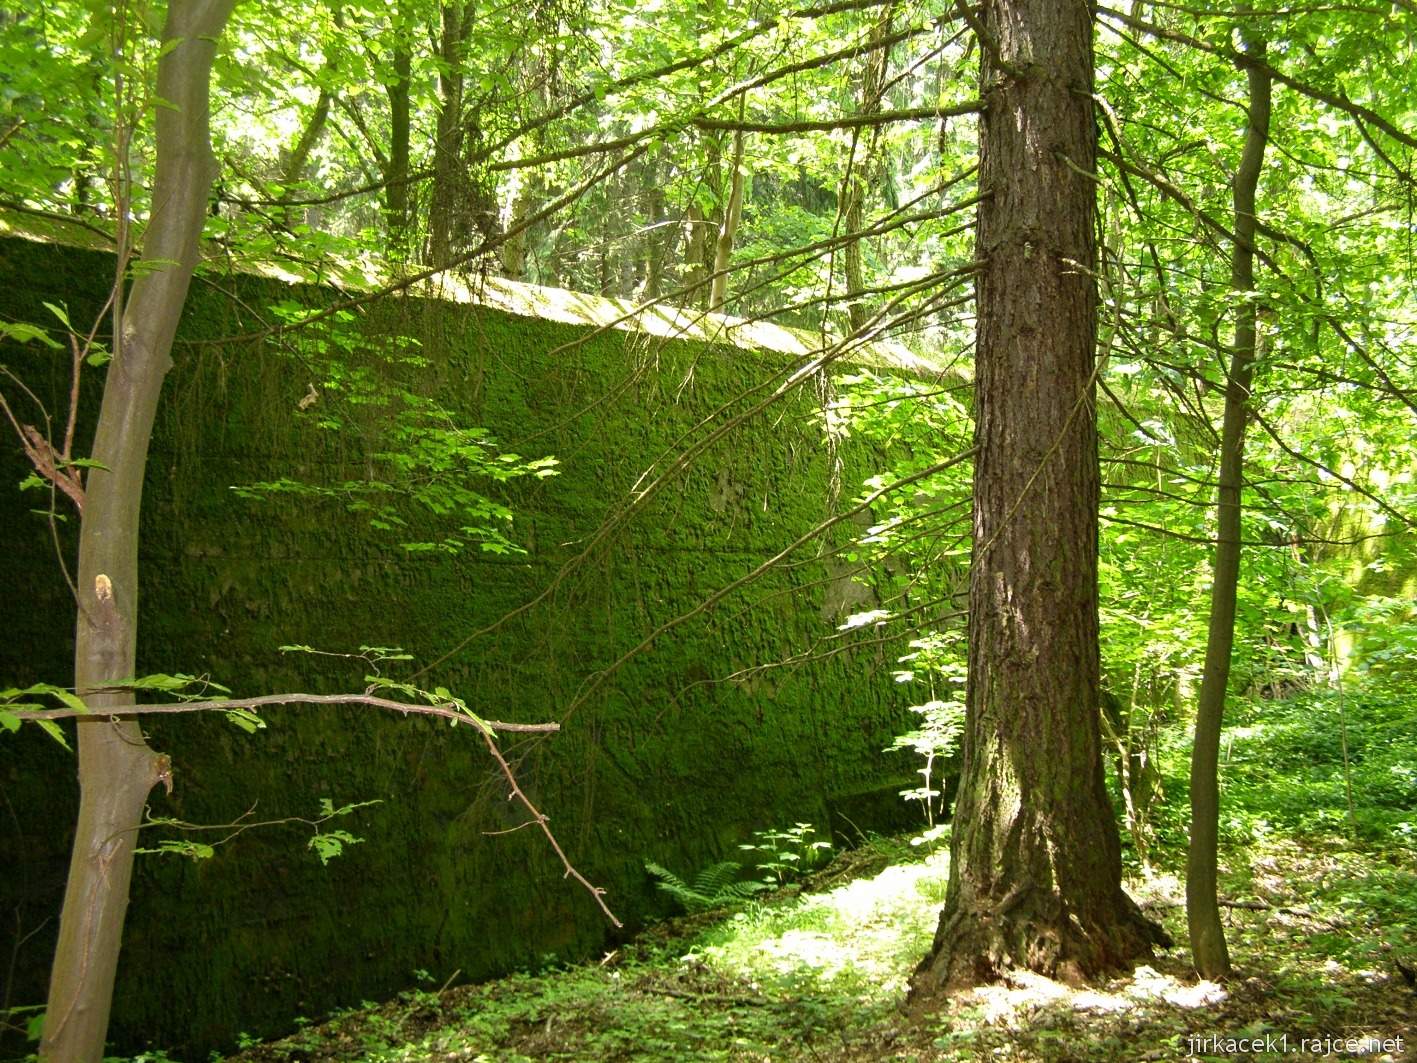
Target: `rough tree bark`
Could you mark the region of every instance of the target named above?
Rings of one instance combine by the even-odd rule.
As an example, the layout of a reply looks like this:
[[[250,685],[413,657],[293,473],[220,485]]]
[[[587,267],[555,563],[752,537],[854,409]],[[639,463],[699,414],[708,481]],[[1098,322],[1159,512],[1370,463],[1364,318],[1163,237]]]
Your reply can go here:
[[[1097,512],[1099,485],[1094,412],[1095,315],[1094,158],[1092,18],[1083,0],[985,0],[980,32],[985,108],[980,129],[980,211],[974,503],[974,554],[971,573],[967,713],[961,780],[953,823],[951,877],[934,944],[912,980],[912,999],[923,1006],[936,994],[995,979],[1015,968],[1073,981],[1129,966],[1165,937],[1121,890],[1120,836],[1105,788],[1100,744],[1097,585]]]
[[[1217,898],[1218,793],[1218,753],[1232,654],[1241,547],[1241,500],[1244,436],[1257,339],[1257,307],[1254,297],[1254,241],[1257,229],[1256,192],[1270,125],[1272,80],[1264,66],[1264,43],[1245,39],[1245,51],[1261,63],[1248,68],[1248,119],[1246,141],[1232,187],[1234,238],[1230,284],[1239,297],[1223,415],[1217,509],[1217,530],[1206,657],[1198,700],[1190,778],[1191,823],[1186,886],[1188,929],[1195,970],[1205,978],[1227,978],[1231,969]]]
[[[682,271],[682,283],[687,290],[686,306],[705,306],[709,292],[706,282],[708,275],[708,249],[710,242],[711,222],[698,203],[691,203],[685,211],[684,236],[684,261]]]
[[[171,363],[170,349],[195,265],[216,165],[209,143],[209,77],[216,45],[235,0],[170,0],[162,38],[167,50],[158,61],[156,94],[170,105],[157,108],[152,215],[144,242],[143,259],[158,265],[133,282],[108,370],[92,456],[101,466],[90,470],[80,530],[75,688],[94,714],[78,723],[78,766],[81,800],[40,1051],[41,1059],[71,1063],[97,1063],[102,1057],[131,875],[136,832],[150,789],[169,777],[169,760],[148,747],[136,721],[102,716],[105,707],[131,702],[131,692],[106,687],[134,675],[138,579],[138,524],[148,445],[163,379]]]
[[[684,260],[681,279],[683,286],[689,289],[686,299],[689,306],[708,307],[711,294],[711,273],[716,254],[716,237],[723,218],[705,210],[695,198],[686,209],[684,231]],[[702,142],[705,161],[701,181],[704,188],[712,189],[714,198],[726,203],[726,197],[719,197],[721,174],[722,145],[719,133],[704,133]],[[701,88],[701,94],[706,95],[707,89]]]

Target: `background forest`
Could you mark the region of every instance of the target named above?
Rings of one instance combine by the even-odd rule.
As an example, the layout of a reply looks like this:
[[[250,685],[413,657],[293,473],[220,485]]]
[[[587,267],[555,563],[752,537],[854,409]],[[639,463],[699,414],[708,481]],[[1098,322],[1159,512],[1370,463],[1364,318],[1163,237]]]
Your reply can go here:
[[[987,271],[1017,249],[1020,277],[1055,249],[1050,225],[991,219],[1002,149],[988,122],[1031,106],[1011,93],[1059,64],[1036,4],[846,0],[786,10],[732,0],[490,3],[378,0],[302,4],[60,1],[0,7],[0,217],[6,230],[117,253],[117,282],[98,321],[71,319],[63,290],[39,317],[1,321],[0,403],[10,447],[29,465],[22,489],[81,605],[76,676],[2,674],[7,731],[31,720],[72,742],[60,719],[163,695],[261,726],[260,705],[189,677],[181,659],[144,678],[134,666],[137,514],[148,448],[104,450],[107,409],[156,407],[166,359],[256,338],[301,368],[322,433],[355,440],[367,475],[323,480],[276,468],[231,484],[250,505],[324,506],[430,563],[533,554],[517,502],[576,458],[521,439],[515,451],[444,404],[424,382],[455,372],[454,341],[411,297],[496,298],[518,282],[621,300],[613,314],[658,316],[661,330],[744,341],[748,323],[789,327],[811,353],[701,414],[626,488],[602,497],[598,530],[534,600],[505,603],[512,618],[554,593],[596,545],[698,472],[709,447],[743,423],[810,430],[826,457],[833,514],[796,544],[857,588],[825,632],[727,675],[687,675],[684,685],[749,681],[853,653],[911,704],[893,753],[920,782],[904,793],[931,845],[948,847],[952,800],[983,800],[963,765],[967,733],[987,721],[970,557],[1014,547],[981,516],[982,414],[998,396],[1050,390],[1025,360],[986,371],[987,324],[1011,296]],[[1216,870],[1260,912],[1285,905],[1256,886],[1251,854],[1296,861],[1273,874],[1305,877],[1322,857],[1335,912],[1324,957],[1410,985],[1417,962],[1417,486],[1417,306],[1414,300],[1417,9],[1408,1],[1233,8],[1139,1],[1085,9],[1090,52],[1060,98],[1083,101],[1088,156],[1069,149],[1061,122],[1031,158],[1085,190],[1077,254],[1055,254],[1095,301],[1084,366],[1053,421],[1012,420],[1005,434],[1027,467],[1001,526],[1053,519],[1024,495],[1054,491],[1054,457],[1095,480],[1098,630],[1089,749],[1102,760],[1128,875],[1189,875],[1190,910],[1162,920],[1195,951],[1187,968],[1217,980],[1232,974],[1216,904]],[[563,719],[597,694],[623,662],[675,639],[678,616],[627,633],[629,650],[587,662],[563,702],[511,725],[480,717],[476,695],[396,670],[400,648],[361,648],[378,681],[343,700],[471,721],[535,824],[573,819],[520,791],[500,734]],[[140,777],[113,820],[78,821],[99,840],[135,832],[150,790],[172,776],[128,714],[109,753],[79,751],[84,782]],[[42,1059],[99,1059],[109,997],[82,956],[51,988],[50,1014],[69,991],[78,1040],[45,1042]],[[773,577],[795,564],[787,549],[703,584],[693,613],[779,608]],[[202,283],[240,303],[232,334],[172,345],[200,241]],[[695,868],[656,868],[686,908],[757,897]],[[741,863],[811,862],[811,839],[764,821]],[[324,286],[327,296],[242,304],[237,274]],[[114,398],[125,347],[154,365],[152,391]],[[322,861],[355,841],[332,805],[312,826]],[[116,947],[122,929],[93,901],[94,927],[64,933]],[[59,366],[61,406],[23,370],[39,355]],[[131,543],[96,545],[109,503]],[[486,630],[453,632],[431,654],[453,656]],[[137,479],[109,499],[98,485],[121,467]],[[159,848],[210,857],[180,830]],[[793,609],[821,611],[811,586],[788,593]],[[832,1027],[845,1055],[882,1056]],[[395,337],[372,358],[365,347],[376,324]],[[1111,1059],[1152,1058],[1123,1036]],[[5,1000],[18,1032],[33,1001]],[[353,646],[299,645],[291,653],[353,652]],[[555,872],[581,877],[559,847]],[[1041,765],[1069,742],[1035,747]],[[1080,578],[1060,561],[1053,583]]]

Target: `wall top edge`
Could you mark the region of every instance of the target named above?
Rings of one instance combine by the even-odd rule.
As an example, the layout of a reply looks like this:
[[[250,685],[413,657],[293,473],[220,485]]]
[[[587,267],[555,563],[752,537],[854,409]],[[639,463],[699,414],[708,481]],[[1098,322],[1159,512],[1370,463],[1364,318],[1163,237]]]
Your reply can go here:
[[[448,273],[407,286],[408,294],[494,309],[511,315],[651,336],[659,339],[699,341],[811,360],[839,341],[819,334],[762,320],[752,320],[661,303],[644,304],[489,276],[471,282]],[[60,215],[22,212],[0,206],[0,236],[100,252],[112,252],[112,237],[94,220],[67,219]],[[302,274],[275,261],[242,261],[239,272],[287,283],[325,284],[352,292],[373,292],[389,285],[390,279],[371,258],[361,262],[333,264],[327,270]],[[913,351],[895,339],[879,338],[844,344],[839,360],[848,365],[929,378],[959,377],[959,367],[947,367]],[[230,272],[233,262],[224,250],[211,244],[203,250],[204,266]]]

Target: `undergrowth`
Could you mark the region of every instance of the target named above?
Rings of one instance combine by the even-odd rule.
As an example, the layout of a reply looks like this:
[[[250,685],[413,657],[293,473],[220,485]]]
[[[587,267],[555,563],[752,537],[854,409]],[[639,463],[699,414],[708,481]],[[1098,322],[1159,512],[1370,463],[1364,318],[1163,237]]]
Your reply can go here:
[[[917,1016],[903,1009],[910,974],[930,945],[949,876],[945,847],[912,846],[904,839],[875,839],[780,892],[761,891],[730,862],[685,879],[662,868],[650,868],[686,908],[731,899],[740,910],[661,923],[598,962],[519,974],[479,985],[409,990],[393,1000],[341,1014],[275,1042],[245,1046],[224,1063],[582,1060],[993,1060],[1050,1063],[1228,1060],[1412,1059],[1417,992],[1417,851],[1412,832],[1417,737],[1406,702],[1391,692],[1339,702],[1327,691],[1238,704],[1223,749],[1224,806],[1221,887],[1235,978],[1224,986],[1195,980],[1186,950],[1183,901],[1185,773],[1188,750],[1175,742],[1160,751],[1165,803],[1158,811],[1148,866],[1130,865],[1128,890],[1181,944],[1121,978],[1077,989],[1025,974],[954,998],[943,1010]],[[1342,1049],[1330,1054],[1300,1050],[1302,1039],[1318,1037]],[[166,1056],[151,1052],[134,1063],[162,1063]],[[1340,725],[1346,730],[1346,756],[1334,739]]]
[[[1412,943],[1410,926],[1391,922],[1417,894],[1417,865],[1409,852],[1379,853],[1349,843],[1307,848],[1291,838],[1272,838],[1245,851],[1231,850],[1223,884],[1236,980],[1225,986],[1194,980],[1184,948],[1171,949],[1127,976],[1079,990],[1027,975],[959,997],[944,1010],[913,1018],[901,1009],[909,975],[930,943],[947,883],[947,855],[939,849],[925,855],[902,840],[881,840],[845,855],[806,881],[799,894],[754,897],[744,909],[705,926],[701,918],[662,924],[601,961],[435,992],[417,991],[231,1057],[225,1063],[474,1061],[575,1060],[981,1060],[1118,1063],[1223,1059],[1305,1060],[1325,1057],[1296,1051],[1299,1037],[1327,1035],[1404,1041],[1404,1053],[1368,1052],[1366,1060],[1409,1060],[1417,998],[1394,962]],[[1180,940],[1185,940],[1179,851],[1164,850],[1165,868],[1129,881],[1131,893]],[[1189,1050],[1210,1035],[1278,1042],[1287,1034],[1287,1052],[1210,1053]]]

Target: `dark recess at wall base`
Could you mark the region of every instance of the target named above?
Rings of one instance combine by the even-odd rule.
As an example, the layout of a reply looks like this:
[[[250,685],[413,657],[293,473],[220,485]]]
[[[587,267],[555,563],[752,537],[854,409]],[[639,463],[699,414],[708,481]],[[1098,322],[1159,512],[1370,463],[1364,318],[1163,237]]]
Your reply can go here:
[[[325,303],[331,292],[245,277],[194,286],[154,441],[144,505],[139,671],[206,674],[242,693],[361,690],[363,663],[278,653],[284,643],[348,652],[361,645],[397,645],[428,661],[541,589],[653,459],[726,401],[780,367],[784,356],[556,324],[467,306],[402,299],[360,319],[366,345],[348,357],[377,370],[396,330],[418,337],[435,364],[418,378],[446,403],[527,456],[557,455],[561,476],[503,485],[525,557],[412,555],[338,506],[244,502],[230,485],[287,476],[358,477],[363,464],[358,440],[320,430],[300,401],[312,384],[310,361],[274,343],[202,343],[252,330],[256,312],[282,300]],[[238,1032],[271,1036],[303,1016],[397,991],[419,970],[474,979],[606,947],[610,928],[531,829],[490,837],[523,822],[471,732],[359,709],[293,708],[266,711],[269,729],[249,736],[219,717],[153,720],[146,729],[176,764],[174,795],[153,794],[151,813],[205,825],[317,815],[320,802],[380,801],[337,824],[364,839],[324,868],[306,848],[310,829],[290,825],[247,830],[202,862],[157,855],[140,858],[111,1028],[117,1047],[161,1046],[188,1060],[230,1044]],[[667,909],[642,869],[646,858],[686,872],[731,855],[751,831],[806,820],[868,830],[910,822],[919,813],[892,796],[909,765],[883,749],[906,724],[905,697],[890,679],[891,647],[768,672],[768,682],[720,682],[735,670],[789,657],[834,630],[823,610],[830,575],[809,559],[675,631],[614,675],[553,739],[507,743],[508,754],[572,858],[632,928]],[[653,629],[759,563],[830,512],[828,454],[810,388],[719,443],[537,608],[423,677],[426,686],[445,685],[490,718],[556,720],[584,681]],[[41,1001],[76,798],[73,758],[31,727],[0,738],[0,956],[17,960],[6,998],[15,1006]],[[73,620],[45,520],[29,512],[44,496],[12,489],[26,473],[17,447],[0,452],[4,505],[0,605],[9,622],[0,649],[0,686],[68,681]],[[0,317],[52,324],[41,300],[64,304],[76,325],[101,307],[113,263],[102,254],[0,239]],[[57,415],[64,407],[67,359],[29,346],[0,355]],[[872,470],[871,453],[845,447],[847,489]],[[86,371],[85,412],[90,420],[103,373]]]

